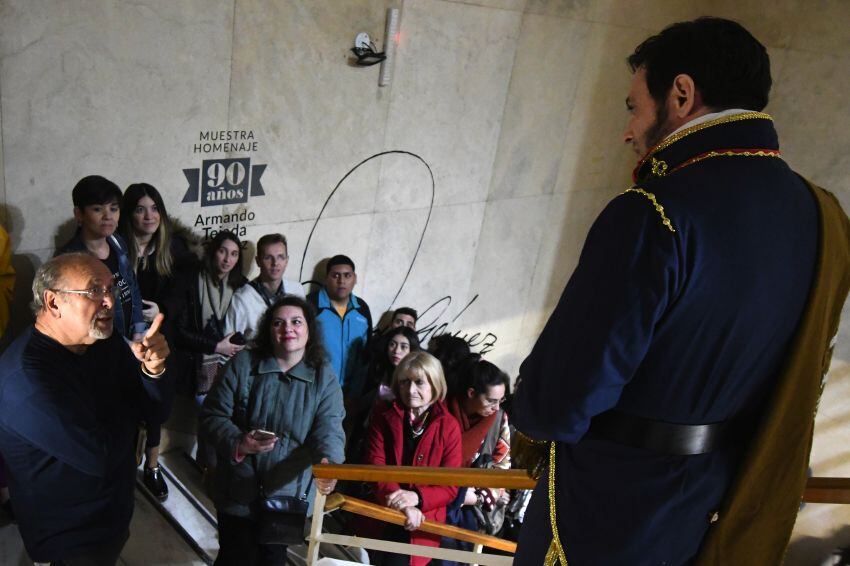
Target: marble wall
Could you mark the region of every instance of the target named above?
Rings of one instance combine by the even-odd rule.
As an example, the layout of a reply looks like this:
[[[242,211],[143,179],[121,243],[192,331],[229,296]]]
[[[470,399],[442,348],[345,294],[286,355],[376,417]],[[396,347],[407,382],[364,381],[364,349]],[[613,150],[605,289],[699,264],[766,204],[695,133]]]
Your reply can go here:
[[[28,277],[70,231],[70,188],[83,174],[100,173],[123,185],[142,180],[162,190],[169,212],[199,232],[220,228],[217,216],[234,214],[252,218],[231,223],[250,241],[269,231],[284,231],[291,243],[288,276],[310,281],[320,260],[340,251],[354,258],[360,278],[356,292],[367,299],[376,315],[393,306],[411,305],[425,312],[421,325],[470,337],[513,376],[541,328],[573,268],[588,226],[607,201],[628,186],[634,155],[620,141],[629,76],[624,59],[643,38],[671,22],[709,13],[740,20],[770,48],[775,85],[768,111],[775,116],[787,160],[804,175],[832,189],[850,208],[850,26],[850,3],[842,0],[427,0],[136,0],[1,0],[0,5],[0,194],[20,276],[15,307],[16,327],[25,325]],[[209,206],[183,201],[190,185],[183,170],[204,170],[204,159],[249,158],[248,170],[266,193],[236,204]],[[348,51],[356,32],[366,31],[382,45],[386,8],[401,7],[401,27],[391,86],[378,87],[378,67],[353,67]],[[249,150],[205,151],[203,137],[233,130],[250,133]],[[835,359],[850,361],[850,327],[843,324]],[[847,371],[834,373],[838,381],[850,379]]]

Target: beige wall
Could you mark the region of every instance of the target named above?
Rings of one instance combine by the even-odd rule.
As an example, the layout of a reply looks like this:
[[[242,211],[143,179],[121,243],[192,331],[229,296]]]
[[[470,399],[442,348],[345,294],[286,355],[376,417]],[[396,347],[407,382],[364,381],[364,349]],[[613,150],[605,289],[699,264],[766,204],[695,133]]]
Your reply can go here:
[[[336,252],[346,252],[358,262],[358,290],[377,314],[389,308],[414,257],[415,262],[395,304],[423,309],[449,295],[422,319],[463,334],[499,337],[488,357],[513,375],[545,321],[573,268],[588,225],[609,199],[627,187],[634,156],[620,141],[629,76],[624,60],[638,42],[670,22],[710,14],[739,19],[768,46],[773,60],[774,88],[768,111],[774,114],[787,160],[801,173],[832,189],[850,207],[850,3],[845,1],[621,0],[333,0],[271,1],[226,0],[58,1],[0,1],[0,103],[2,196],[20,278],[15,308],[18,328],[26,322],[27,278],[69,231],[70,189],[83,174],[101,173],[123,186],[136,181],[150,182],[163,191],[169,213],[192,225],[198,216],[246,210],[255,214],[245,231],[248,240],[278,229],[290,239],[289,277],[311,278],[316,262]],[[181,201],[188,186],[182,170],[200,167],[202,159],[245,156],[267,166],[262,181],[267,196],[250,198],[244,206],[205,207]],[[400,41],[391,86],[377,87],[378,68],[350,67],[347,50],[360,30],[382,41],[385,9],[390,5],[402,8]],[[833,374],[821,416],[829,430],[847,433],[848,421],[837,400],[850,378],[850,330],[843,324]],[[194,154],[202,130],[251,130],[256,138],[257,152]],[[813,461],[816,475],[850,475],[843,445],[819,434]],[[368,161],[342,184],[317,224],[318,213],[338,181],[361,160],[387,149],[415,152],[430,165],[436,182],[432,209],[429,171],[413,157],[394,154]],[[837,528],[836,507],[808,506],[812,534],[825,537]],[[302,263],[307,238],[315,223],[315,233]],[[806,552],[819,552],[818,543],[807,543]]]

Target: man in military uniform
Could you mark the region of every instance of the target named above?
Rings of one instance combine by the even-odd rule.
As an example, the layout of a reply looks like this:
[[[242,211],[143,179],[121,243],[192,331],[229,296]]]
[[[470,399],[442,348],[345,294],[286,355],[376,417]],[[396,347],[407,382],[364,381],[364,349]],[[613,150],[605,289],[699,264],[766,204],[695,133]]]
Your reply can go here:
[[[767,51],[746,29],[729,20],[703,18],[673,25],[643,42],[627,60],[634,74],[626,104],[631,115],[624,137],[642,157],[635,171],[635,185],[611,201],[590,229],[577,267],[529,357],[522,363],[514,406],[517,430],[546,449],[548,471],[537,486],[521,534],[515,564],[610,565],[686,564],[693,561],[731,486],[783,367],[785,356],[807,307],[818,253],[819,225],[818,202],[809,186],[783,162],[771,117],[761,112],[767,103],[771,81]]]

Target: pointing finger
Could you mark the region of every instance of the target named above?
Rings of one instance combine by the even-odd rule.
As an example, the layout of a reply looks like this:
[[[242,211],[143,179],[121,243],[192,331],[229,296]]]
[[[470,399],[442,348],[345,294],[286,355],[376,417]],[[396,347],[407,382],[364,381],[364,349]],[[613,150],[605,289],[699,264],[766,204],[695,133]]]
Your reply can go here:
[[[163,313],[158,313],[154,319],[150,327],[146,333],[144,338],[149,338],[158,333],[163,322],[165,317]]]

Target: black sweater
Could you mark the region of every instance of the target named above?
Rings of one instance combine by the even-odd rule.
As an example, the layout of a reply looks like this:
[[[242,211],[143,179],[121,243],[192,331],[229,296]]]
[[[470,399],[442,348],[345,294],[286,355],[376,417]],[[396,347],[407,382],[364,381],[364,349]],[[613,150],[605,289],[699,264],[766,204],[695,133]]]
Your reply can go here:
[[[11,345],[0,360],[0,449],[9,470],[12,501],[27,552],[34,561],[45,562],[71,558],[127,532],[133,510],[135,466],[133,438],[140,420],[161,418],[161,410],[172,393],[168,377],[153,380],[145,376],[126,343],[117,333],[88,347],[82,355],[74,354],[55,341],[31,327]]]

